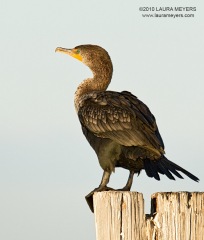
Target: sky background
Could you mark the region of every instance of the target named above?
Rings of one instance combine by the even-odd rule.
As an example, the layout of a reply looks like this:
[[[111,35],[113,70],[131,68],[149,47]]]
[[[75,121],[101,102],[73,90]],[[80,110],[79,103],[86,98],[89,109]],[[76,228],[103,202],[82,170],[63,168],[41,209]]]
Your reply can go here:
[[[139,177],[135,176],[132,191],[143,192],[147,214],[150,210],[150,195],[162,191],[204,191],[204,143],[203,139],[204,131],[204,75],[203,70],[204,48],[204,14],[202,1],[158,1],[104,1],[50,0],[20,1],[1,0],[0,19],[0,125],[0,240],[57,240],[74,239],[95,240],[94,216],[90,211],[83,197],[100,184],[102,173],[96,155],[84,138],[73,104],[74,93],[80,81],[92,75],[89,69],[78,61],[66,55],[54,53],[57,46],[70,48],[85,43],[100,45],[108,51],[112,59],[114,67],[113,80],[109,88],[116,91],[129,90],[148,105],[155,116],[165,144],[166,157],[185,168],[200,178],[200,183],[194,182],[186,177],[182,180],[172,181],[161,175],[161,182],[148,178],[143,171]],[[195,18],[143,18],[139,7],[196,7]],[[111,178],[109,186],[120,188],[126,183],[128,171],[118,168]]]

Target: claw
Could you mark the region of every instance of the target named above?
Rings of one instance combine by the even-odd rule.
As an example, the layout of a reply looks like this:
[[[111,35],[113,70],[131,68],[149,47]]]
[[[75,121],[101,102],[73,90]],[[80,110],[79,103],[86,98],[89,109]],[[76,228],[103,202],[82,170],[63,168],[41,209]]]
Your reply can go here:
[[[130,187],[125,186],[124,188],[118,189],[115,191],[130,191]]]
[[[93,200],[93,196],[95,192],[108,191],[115,191],[115,189],[105,186],[101,187],[100,185],[98,188],[96,188],[92,191],[86,196],[85,197],[85,198],[90,209],[94,214]]]

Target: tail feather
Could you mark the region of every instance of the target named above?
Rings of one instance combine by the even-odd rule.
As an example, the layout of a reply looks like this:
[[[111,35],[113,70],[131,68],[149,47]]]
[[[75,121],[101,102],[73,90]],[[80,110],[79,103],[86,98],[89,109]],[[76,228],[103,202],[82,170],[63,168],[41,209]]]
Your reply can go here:
[[[165,167],[162,163],[163,162],[158,163],[158,160],[154,160],[154,161],[149,159],[145,159],[144,162],[144,168],[146,172],[147,176],[152,177],[153,177],[158,180],[160,180],[159,174],[158,173],[164,174],[169,178],[173,180],[175,180],[174,176],[169,172],[168,168]]]
[[[183,177],[178,171],[182,172],[183,173],[193,180],[197,182],[200,180],[195,176],[189,172],[178,165],[169,160],[164,156],[163,155],[160,159],[156,160],[145,159],[144,162],[144,168],[146,172],[146,173],[149,177],[153,177],[158,180],[160,180],[159,173],[161,174],[165,174],[169,179],[175,180],[174,176],[171,174],[173,174],[179,178],[183,179]]]
[[[157,164],[160,165],[164,166],[162,167],[169,170],[167,171],[170,171],[179,178],[183,179],[183,175],[182,177],[171,164],[170,165],[168,161],[169,160],[165,161],[167,159],[165,159],[162,161],[159,160]]]
[[[176,171],[176,170],[173,166],[168,163],[167,162],[168,166],[167,164],[169,170],[175,175],[179,178],[183,179],[183,177],[184,176],[180,175],[180,173]]]
[[[182,172],[186,175],[193,180],[197,182],[199,182],[199,178],[198,178],[194,175],[189,172],[173,162],[164,157],[164,161],[173,167],[174,169]]]
[[[161,161],[159,161],[155,163],[155,164],[159,165],[158,166],[164,173],[169,179],[174,180],[175,180],[174,176],[173,176],[169,170],[170,170],[170,169],[166,167],[164,163]]]
[[[158,172],[159,172],[156,164],[153,163],[149,160],[148,162],[147,159],[145,159],[144,164],[145,170],[148,177],[153,177],[158,180],[160,180],[160,178]]]

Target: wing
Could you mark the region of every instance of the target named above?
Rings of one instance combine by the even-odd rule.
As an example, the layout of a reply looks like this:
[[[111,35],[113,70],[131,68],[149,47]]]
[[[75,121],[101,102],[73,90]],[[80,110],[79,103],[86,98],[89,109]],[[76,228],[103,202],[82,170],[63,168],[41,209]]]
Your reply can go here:
[[[79,119],[83,127],[85,127],[90,131],[96,136],[102,138],[108,138],[122,145],[127,146],[139,146],[150,150],[158,155],[164,152],[164,145],[161,137],[158,130],[155,119],[147,106],[136,97],[129,92],[125,91],[121,92],[105,91],[107,92],[94,92],[87,94],[81,99],[78,113]]]

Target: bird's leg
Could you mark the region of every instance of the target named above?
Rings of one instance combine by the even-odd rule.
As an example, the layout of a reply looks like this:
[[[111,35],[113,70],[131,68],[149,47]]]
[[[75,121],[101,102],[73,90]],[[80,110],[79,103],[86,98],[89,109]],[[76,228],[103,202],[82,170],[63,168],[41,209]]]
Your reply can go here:
[[[98,188],[94,189],[94,191],[101,191],[114,190],[108,187],[107,186],[108,183],[110,178],[111,173],[108,171],[104,171],[101,182]]]
[[[117,190],[124,191],[130,191],[133,181],[134,173],[134,171],[130,171],[127,183],[126,183],[125,187],[121,188],[123,189],[119,189]]]
[[[106,191],[113,190],[114,190],[114,189],[107,187],[107,185],[109,181],[111,173],[112,172],[106,171],[104,169],[104,171],[101,182],[98,188],[96,188],[88,194],[85,198],[92,212],[94,212],[93,205],[93,196],[94,192]]]

